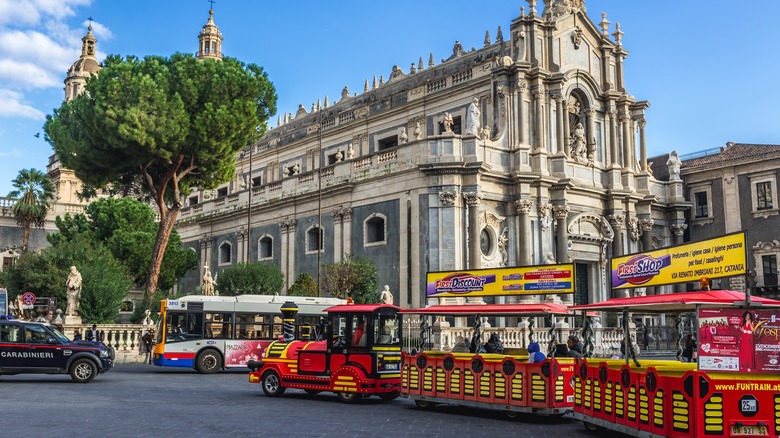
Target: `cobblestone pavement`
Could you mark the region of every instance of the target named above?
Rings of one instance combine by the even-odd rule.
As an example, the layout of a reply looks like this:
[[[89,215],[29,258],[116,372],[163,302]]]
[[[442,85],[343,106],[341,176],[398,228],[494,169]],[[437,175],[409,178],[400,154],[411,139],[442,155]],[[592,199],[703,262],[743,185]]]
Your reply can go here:
[[[235,370],[211,375],[201,375],[191,370],[162,369],[151,365],[120,365],[88,384],[74,384],[67,375],[32,375],[0,376],[2,424],[0,428],[4,437],[202,437],[221,436],[284,437],[501,437],[518,436],[541,437],[563,436],[570,437],[588,436],[580,423],[569,417],[557,418],[527,417],[511,420],[498,413],[447,406],[438,406],[431,410],[419,410],[411,401],[400,399],[390,402],[383,402],[374,397],[354,405],[340,404],[332,394],[309,395],[297,390],[288,390],[282,398],[269,398],[263,394],[260,385],[247,383],[247,372]]]

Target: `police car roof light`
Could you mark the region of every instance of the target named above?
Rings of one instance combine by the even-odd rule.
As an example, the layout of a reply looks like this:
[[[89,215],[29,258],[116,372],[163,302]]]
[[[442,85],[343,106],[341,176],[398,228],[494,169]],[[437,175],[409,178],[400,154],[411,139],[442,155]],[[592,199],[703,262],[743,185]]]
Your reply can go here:
[[[12,315],[0,315],[0,320],[12,320],[14,319]]]

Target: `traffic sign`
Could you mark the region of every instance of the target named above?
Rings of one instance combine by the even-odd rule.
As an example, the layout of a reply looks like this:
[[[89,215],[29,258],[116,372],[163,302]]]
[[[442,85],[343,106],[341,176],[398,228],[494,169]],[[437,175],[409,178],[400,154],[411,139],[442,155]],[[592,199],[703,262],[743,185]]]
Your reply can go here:
[[[22,300],[23,304],[28,305],[30,306],[34,304],[36,299],[35,295],[31,292],[25,292],[22,297]]]

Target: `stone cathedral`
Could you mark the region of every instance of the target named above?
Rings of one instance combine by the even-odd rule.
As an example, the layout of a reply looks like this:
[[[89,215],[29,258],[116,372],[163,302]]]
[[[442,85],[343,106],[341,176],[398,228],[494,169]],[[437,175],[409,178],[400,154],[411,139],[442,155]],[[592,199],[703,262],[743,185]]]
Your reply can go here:
[[[570,262],[576,266],[576,294],[560,298],[565,302],[586,303],[608,298],[608,261],[611,256],[682,243],[690,203],[683,197],[683,182],[678,178],[655,179],[648,163],[645,140],[647,102],[634,98],[626,87],[623,67],[628,54],[619,24],[611,25],[604,13],[599,24],[588,19],[584,0],[530,0],[509,26],[485,35],[483,48],[466,48],[456,41],[451,53],[437,62],[432,55],[409,66],[393,66],[388,75],[367,82],[359,93],[345,88],[337,99],[320,101],[282,116],[260,141],[238,155],[235,180],[214,190],[191,193],[176,225],[186,246],[199,253],[201,271],[207,267],[214,273],[240,262],[268,261],[282,267],[287,289],[303,271],[317,278],[319,266],[343,260],[350,255],[364,255],[376,261],[380,285],[389,285],[397,303],[405,307],[426,306],[424,289],[426,272]],[[221,56],[222,36],[211,15],[200,36],[199,55]],[[182,281],[183,291],[196,290],[202,272],[193,272]]]

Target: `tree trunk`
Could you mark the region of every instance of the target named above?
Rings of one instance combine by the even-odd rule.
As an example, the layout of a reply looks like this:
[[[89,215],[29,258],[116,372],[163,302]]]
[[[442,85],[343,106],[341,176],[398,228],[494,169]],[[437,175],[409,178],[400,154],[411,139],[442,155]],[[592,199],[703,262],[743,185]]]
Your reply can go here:
[[[175,207],[167,209],[163,202],[160,206],[160,223],[148,270],[148,276],[147,285],[144,302],[145,308],[150,308],[153,296],[156,291],[161,267],[165,251],[167,247],[180,207]]]
[[[22,252],[26,252],[28,251],[28,247],[30,231],[30,225],[26,225],[24,226],[23,227],[23,233]]]

